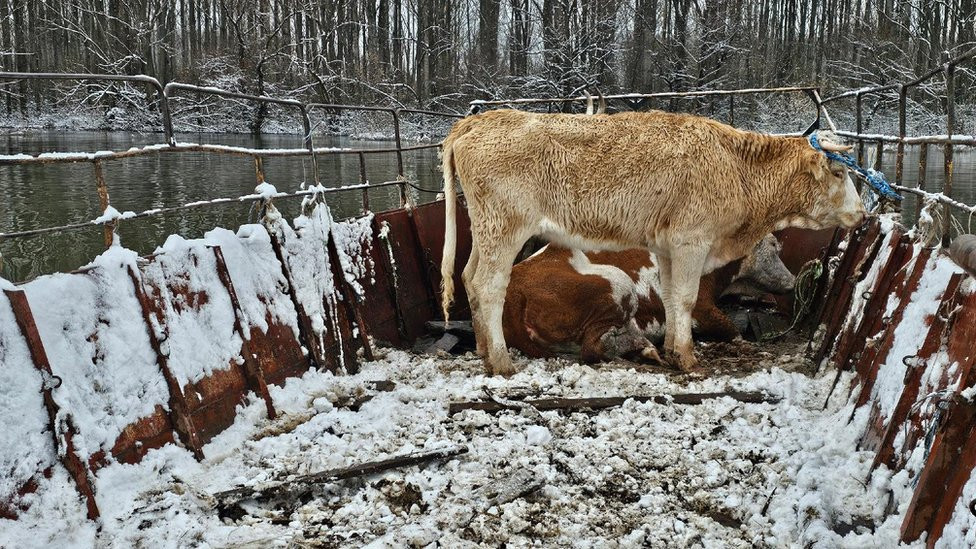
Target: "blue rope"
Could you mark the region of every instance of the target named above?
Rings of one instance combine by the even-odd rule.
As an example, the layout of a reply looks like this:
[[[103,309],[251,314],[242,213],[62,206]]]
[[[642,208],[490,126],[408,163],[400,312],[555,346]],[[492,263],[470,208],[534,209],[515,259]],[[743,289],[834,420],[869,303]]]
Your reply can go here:
[[[809,141],[812,147],[816,150],[823,153],[828,159],[834,160],[843,164],[849,168],[865,180],[876,193],[885,198],[895,201],[900,201],[903,197],[894,190],[887,181],[882,173],[872,169],[867,169],[860,167],[852,156],[845,154],[825,151],[821,146],[817,137],[816,133],[811,133],[809,137]]]

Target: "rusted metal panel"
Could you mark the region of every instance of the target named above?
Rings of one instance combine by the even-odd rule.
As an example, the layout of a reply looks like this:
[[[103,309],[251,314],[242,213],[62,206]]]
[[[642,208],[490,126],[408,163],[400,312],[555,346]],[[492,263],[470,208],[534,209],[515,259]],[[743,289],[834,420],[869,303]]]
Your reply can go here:
[[[237,405],[243,402],[248,389],[247,379],[243,368],[232,359],[226,364],[211,364],[212,373],[195,382],[183,382],[179,392],[184,396],[187,414],[197,438],[196,443],[201,446],[234,422]],[[210,302],[211,296],[191,292],[181,276],[167,276],[160,281],[144,275],[143,279],[148,289],[148,303],[151,313],[167,338],[169,337],[168,316],[175,306],[179,308],[182,314],[195,315]],[[162,256],[153,256],[150,262],[159,261]],[[142,265],[143,274],[149,269],[149,265]],[[196,262],[196,269],[204,268],[201,262]],[[172,361],[173,357],[169,356],[167,361]]]
[[[900,398],[885,426],[883,424],[884,418],[873,418],[860,444],[864,448],[873,449],[874,433],[884,429],[883,434],[877,444],[877,453],[872,466],[872,470],[880,465],[884,465],[890,470],[898,470],[905,466],[904,457],[896,451],[895,441],[901,431],[905,433],[905,447],[914,447],[922,433],[916,422],[910,430],[904,427],[918,398],[922,377],[928,366],[928,362],[939,349],[946,343],[949,312],[955,309],[960,302],[961,296],[957,290],[963,275],[956,274],[950,278],[936,314],[933,318],[925,339],[914,359],[914,366],[909,366]]]
[[[965,295],[952,321],[947,349],[949,364],[958,363],[958,378],[946,380],[945,387],[956,386],[957,390],[948,400],[949,406],[940,425],[924,467],[919,477],[918,485],[905,516],[902,528],[902,540],[913,541],[919,538],[923,532],[930,532],[926,542],[931,547],[940,534],[965,483],[976,464],[976,448],[972,443],[976,437],[976,403],[960,396],[958,388],[968,388],[976,385],[976,370],[973,366],[976,358],[976,351],[972,343],[976,338],[976,292]],[[955,384],[956,379],[961,381],[960,385]]]
[[[44,404],[49,416],[49,429],[54,439],[54,443],[63,464],[74,481],[79,492],[86,501],[87,515],[90,520],[99,518],[99,511],[96,503],[91,475],[85,463],[79,456],[75,448],[73,439],[77,432],[69,412],[63,414],[65,429],[59,429],[57,418],[61,410],[53,396],[51,386],[46,382],[42,388]],[[27,343],[33,363],[45,379],[53,379],[51,367],[31,311],[25,291],[20,290],[4,290],[12,309],[17,323]]]
[[[399,347],[406,347],[410,342],[407,338],[402,316],[399,312],[398,296],[395,285],[394,264],[391,260],[391,249],[389,229],[376,215],[373,220],[372,241],[369,247],[369,251],[374,270],[371,284],[363,284],[366,305],[363,309],[364,321],[369,328],[369,334],[379,342],[383,342]]]
[[[264,400],[268,417],[274,420],[277,416],[265,379],[261,364],[253,350],[249,339],[250,331],[246,325],[237,294],[230,277],[224,257],[219,246],[213,246],[211,249],[215,257],[218,277],[228,294],[233,308],[235,328],[242,341],[241,353],[243,360],[243,369],[248,382],[249,388]]]
[[[358,373],[357,348],[362,348],[365,359],[372,360],[372,352],[367,335],[367,329],[360,313],[355,292],[351,289],[339,259],[334,236],[330,234],[327,246],[330,267],[337,281],[335,290],[337,301],[336,306],[332,309],[332,313],[337,316],[335,323],[339,330],[339,337],[337,343],[342,346],[341,356],[346,373]]]
[[[287,293],[297,313],[299,336],[299,343],[309,350],[309,358],[314,366],[326,367],[325,351],[322,347],[320,339],[316,337],[311,320],[305,308],[297,297],[294,280],[286,258],[281,236],[272,224],[265,223],[269,233],[273,250],[282,268],[283,275],[288,284]]]
[[[110,451],[112,456],[116,461],[129,464],[138,463],[150,450],[158,448],[175,441],[173,426],[169,416],[163,406],[156,406],[153,413],[127,425],[117,439]],[[93,474],[110,463],[104,450],[100,450],[92,455],[88,461],[88,466]]]
[[[834,276],[834,280],[826,296],[828,308],[822,321],[825,325],[825,331],[819,348],[814,357],[817,363],[821,362],[833,347],[851,303],[854,288],[866,272],[879,247],[880,223],[873,217],[856,229],[848,242],[847,248]]]
[[[265,318],[268,328],[267,332],[263,331],[256,327],[250,327],[249,336],[251,352],[259,363],[267,384],[283,385],[288,377],[300,377],[309,369],[309,363],[291,327],[274,322],[270,311]]]
[[[183,386],[182,391],[186,399],[189,416],[195,426],[200,444],[205,444],[233,423],[236,417],[236,407],[243,402],[248,389],[247,381],[242,368],[232,362],[228,368],[215,371],[210,375],[194,383],[188,383]]]
[[[911,244],[909,239],[898,230],[894,232],[884,237],[888,239],[887,261],[878,269],[876,281],[867,291],[867,295],[853,295],[851,308],[859,300],[865,300],[861,315],[857,322],[852,322],[847,329],[838,335],[838,342],[834,349],[831,359],[840,371],[846,371],[852,366],[861,362],[859,359],[866,345],[867,338],[876,334],[881,328],[883,312],[893,283],[900,270],[910,257]]]
[[[388,227],[387,238],[384,246],[386,254],[393,254],[389,258],[393,268],[392,277],[404,331],[403,338],[409,343],[425,333],[424,323],[436,315],[421,269],[427,268],[420,263],[418,256],[419,243],[411,227],[411,221],[406,211],[402,209],[376,214],[376,222],[381,225],[385,223]]]
[[[868,325],[868,329],[856,333],[854,341],[863,349],[858,356],[844,364],[845,368],[849,365],[854,367],[857,373],[854,383],[860,384],[860,391],[856,403],[857,407],[865,404],[870,396],[881,364],[887,355],[893,342],[894,328],[900,323],[911,296],[918,287],[920,279],[925,271],[929,254],[923,249],[917,257],[910,274],[906,277],[905,265],[911,256],[911,244],[907,238],[900,241],[897,249],[879,277],[879,283],[869,301],[870,311],[866,306],[863,317],[863,324]],[[883,317],[887,303],[892,295],[897,296],[899,302],[888,319]]]
[[[140,305],[140,311],[152,347],[155,353],[158,366],[166,382],[169,393],[170,422],[185,447],[189,449],[198,460],[203,458],[202,451],[202,444],[189,412],[185,397],[177,380],[168,365],[168,357],[162,352],[156,327],[162,322],[159,309],[154,307],[149,299],[144,287],[140,274],[137,270],[129,268],[129,276],[134,288],[136,297]]]
[[[444,207],[443,200],[417,207],[414,213],[420,244],[428,261],[427,268],[429,279],[438,301],[437,310],[439,311],[441,277],[440,268],[443,252],[445,228]],[[453,320],[470,318],[467,296],[460,276],[470,254],[472,243],[471,239],[470,222],[466,208],[461,207],[457,209],[457,240],[454,271],[455,289],[455,299],[450,313]]]

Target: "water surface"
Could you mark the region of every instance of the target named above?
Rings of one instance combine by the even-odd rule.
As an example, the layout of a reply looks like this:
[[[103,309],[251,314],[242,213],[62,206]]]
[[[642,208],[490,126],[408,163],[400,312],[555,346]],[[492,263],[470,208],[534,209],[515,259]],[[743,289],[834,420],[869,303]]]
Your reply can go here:
[[[253,192],[255,181],[253,161],[248,158],[196,153],[165,153],[103,163],[112,205],[120,211],[169,207],[220,197],[235,197]],[[100,215],[92,165],[87,163],[0,167],[0,233],[89,221]],[[23,281],[43,273],[72,270],[91,261],[104,247],[101,227],[20,239],[0,240],[3,264],[0,276],[13,281]],[[119,231],[123,244],[143,254],[150,253],[172,233],[190,238],[199,237],[217,225],[233,229],[256,218],[249,204],[234,203],[121,222]],[[112,150],[120,150],[161,142],[160,133],[27,131],[0,135],[0,151],[4,154]],[[222,144],[256,148],[300,148],[302,144],[298,135],[178,134],[179,141]],[[309,159],[296,158],[265,160],[266,179],[281,191],[296,191],[304,181],[312,181]],[[404,152],[405,175],[424,189],[438,190],[441,186],[436,149]],[[322,183],[332,187],[359,184],[359,165],[357,155],[320,156],[319,172]],[[976,203],[974,179],[975,152],[956,150],[952,196],[969,204]],[[396,156],[392,154],[367,155],[367,178],[374,183],[391,180],[397,176]],[[329,203],[339,218],[361,213],[360,191],[329,194]],[[929,147],[926,189],[941,191],[944,179],[941,147]],[[399,205],[399,192],[394,186],[370,191],[370,209],[379,212]],[[392,148],[392,141],[362,141],[317,135],[316,146]],[[918,180],[918,147],[906,149],[904,185],[914,186]],[[289,219],[298,214],[299,199],[277,200],[278,206]],[[896,161],[891,149],[883,155],[883,171],[893,180]],[[909,195],[904,202],[905,220],[914,220],[918,206],[916,197]],[[408,188],[410,195],[419,202],[429,201],[433,195]],[[865,164],[873,164],[873,147],[868,147]],[[960,215],[956,217],[966,226],[970,219]]]

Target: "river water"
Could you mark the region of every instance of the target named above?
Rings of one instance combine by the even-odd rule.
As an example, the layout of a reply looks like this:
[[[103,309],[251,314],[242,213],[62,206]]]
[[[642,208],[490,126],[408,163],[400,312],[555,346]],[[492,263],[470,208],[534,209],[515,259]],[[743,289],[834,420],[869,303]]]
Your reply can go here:
[[[251,158],[197,153],[164,153],[102,163],[112,205],[120,211],[162,208],[221,197],[235,197],[252,193],[256,183],[254,164]],[[0,166],[0,233],[84,222],[100,216],[92,164],[87,162],[74,164],[51,164],[31,166]],[[101,227],[84,229],[26,238],[0,240],[3,264],[0,276],[12,281],[22,281],[44,273],[71,270],[90,262],[105,246]],[[119,233],[123,245],[144,254],[150,253],[171,234],[197,238],[216,226],[232,228],[256,219],[250,204],[235,203],[194,209],[121,222]],[[162,135],[124,132],[78,132],[32,131],[0,135],[0,154],[121,150],[161,142]],[[296,135],[186,134],[177,136],[178,141],[230,145],[255,148],[302,148],[301,138]],[[266,179],[280,191],[296,191],[302,182],[312,180],[308,158],[267,158],[264,163]],[[442,186],[436,149],[403,152],[405,174],[408,180],[435,191]],[[323,155],[318,157],[320,180],[327,187],[359,184],[359,161],[357,155]],[[392,153],[366,154],[366,176],[371,183],[394,180],[397,175],[396,155]],[[330,193],[327,199],[337,217],[348,217],[362,212],[361,191]],[[393,141],[364,141],[316,136],[316,147],[393,148]],[[370,209],[377,212],[399,205],[399,190],[394,186],[369,191]],[[300,198],[276,200],[276,204],[289,219],[298,214]],[[408,193],[418,202],[430,201],[434,195],[407,188]]]
[[[112,205],[120,211],[170,207],[194,201],[250,194],[256,184],[253,163],[249,158],[193,153],[168,153],[103,163]],[[89,221],[100,215],[91,163],[26,166],[0,166],[0,233]],[[104,248],[101,227],[27,238],[0,240],[0,253],[3,257],[0,277],[21,282],[43,273],[72,270],[87,263]],[[143,254],[151,253],[170,233],[195,238],[216,226],[231,228],[255,219],[249,204],[234,203],[124,221],[118,231],[123,244]],[[0,134],[0,154],[113,150],[123,150],[162,141],[159,133],[29,131]],[[257,148],[301,148],[299,135],[186,134],[177,136],[180,141],[221,144]],[[297,190],[301,182],[311,180],[307,158],[269,159],[265,162],[266,179],[281,191]],[[426,189],[437,190],[441,185],[436,148],[403,153],[407,179]],[[360,176],[357,155],[332,155],[319,158],[320,180],[329,187],[357,184]],[[953,196],[969,204],[976,203],[974,179],[974,152],[956,152]],[[397,173],[395,154],[367,155],[367,178],[375,183],[394,179]],[[329,194],[329,202],[338,218],[354,215],[362,210],[360,191]],[[944,179],[941,150],[930,146],[926,189],[941,190]],[[370,191],[370,207],[374,212],[398,206],[399,196],[395,186]],[[392,141],[364,141],[316,136],[316,146],[391,148]],[[914,185],[918,177],[918,149],[909,147],[905,161],[905,185]],[[278,207],[290,218],[298,214],[299,199],[277,200]],[[891,179],[894,174],[894,153],[888,150],[883,157],[883,170]],[[905,219],[913,219],[918,205],[912,196],[904,204]],[[407,188],[417,202],[428,202],[433,195]],[[870,149],[865,164],[872,163]]]

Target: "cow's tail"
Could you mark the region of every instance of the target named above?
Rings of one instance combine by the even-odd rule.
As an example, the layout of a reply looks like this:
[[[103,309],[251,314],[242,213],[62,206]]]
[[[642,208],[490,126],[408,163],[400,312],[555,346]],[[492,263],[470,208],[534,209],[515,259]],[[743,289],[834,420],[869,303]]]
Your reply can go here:
[[[444,213],[445,217],[445,232],[441,268],[441,276],[442,310],[446,327],[449,317],[449,309],[454,299],[454,280],[453,276],[455,261],[457,235],[456,204],[457,200],[454,185],[453,140],[446,140],[443,146],[442,157],[442,166],[444,182],[443,188],[445,205]]]

